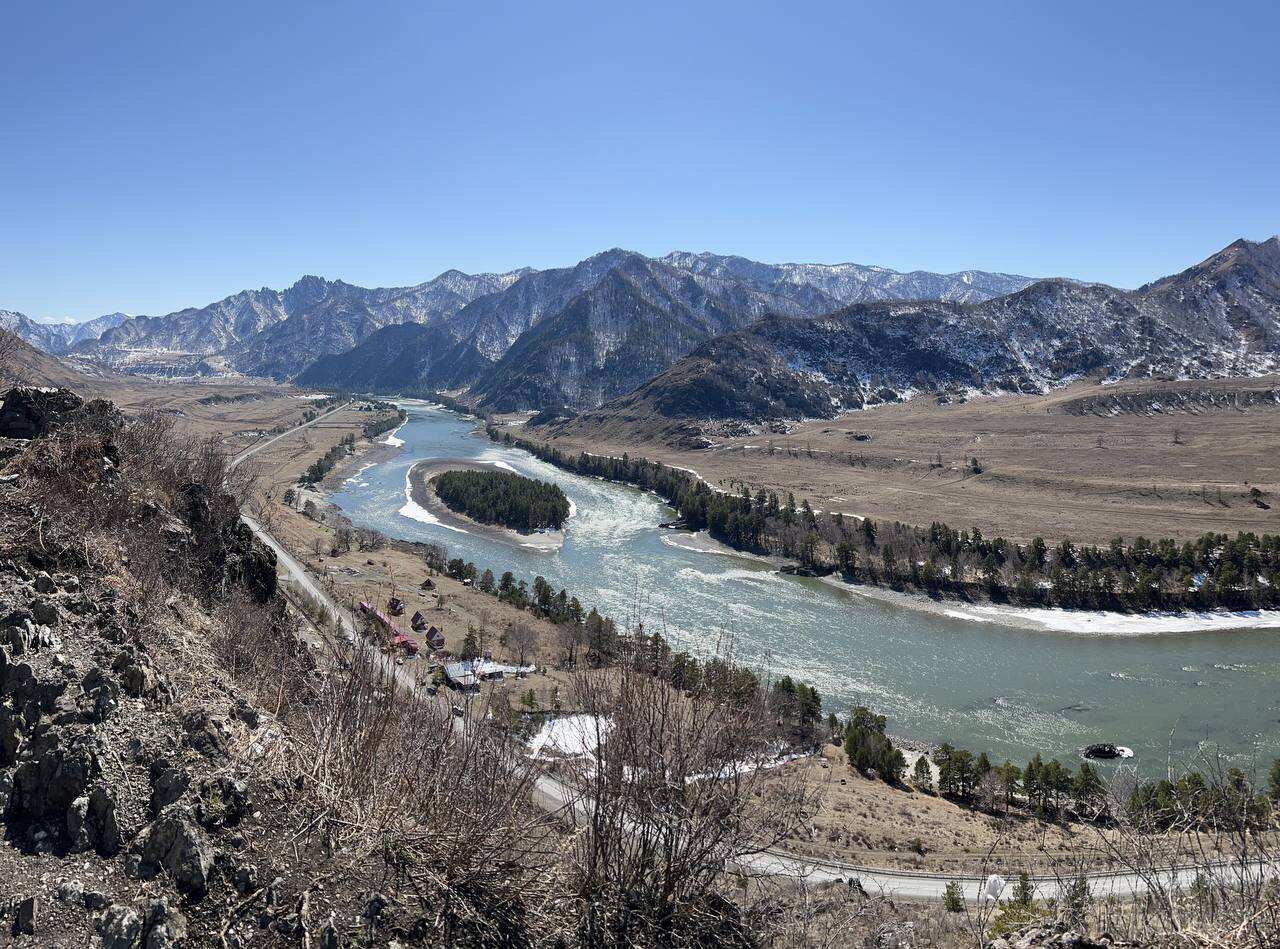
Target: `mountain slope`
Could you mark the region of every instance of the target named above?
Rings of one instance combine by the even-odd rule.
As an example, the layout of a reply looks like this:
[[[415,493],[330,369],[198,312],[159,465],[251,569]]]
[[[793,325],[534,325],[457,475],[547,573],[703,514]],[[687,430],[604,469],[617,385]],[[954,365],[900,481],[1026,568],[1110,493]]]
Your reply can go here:
[[[14,381],[31,385],[73,388],[84,392],[90,385],[90,378],[67,365],[56,357],[34,347],[19,336],[15,352],[9,358],[9,363],[0,367],[0,395],[9,388],[10,383]]]
[[[296,379],[298,385],[356,391],[406,392],[417,389],[453,389],[471,384],[493,364],[470,345],[457,340],[442,326],[406,323],[388,326],[374,332],[352,349],[344,353],[322,357],[305,369]]]
[[[1025,276],[969,270],[951,274],[941,274],[923,271],[901,272],[887,268],[849,263],[835,264],[765,264],[734,256],[676,251],[662,258],[663,262],[699,274],[738,279],[757,289],[780,293],[793,293],[795,288],[809,287],[840,304],[894,300],[937,300],[949,302],[977,302],[1016,291],[1032,283],[1032,279]]]
[[[182,353],[193,368],[203,357],[220,356],[216,363],[246,374],[290,378],[319,357],[348,350],[378,328],[404,322],[429,323],[449,317],[478,296],[503,289],[524,273],[468,275],[451,270],[424,284],[405,288],[365,288],[312,276],[304,277],[286,290],[247,290],[200,308],[189,308],[159,317],[135,317],[104,333],[100,340],[77,345],[75,351],[123,368],[146,368],[154,364],[153,355]]]
[[[769,318],[749,328],[703,344],[670,369],[629,394],[571,423],[576,427],[648,423],[658,420],[773,419],[827,416],[927,390],[942,399],[963,398],[971,390],[991,392],[1040,391],[1082,377],[1116,379],[1128,376],[1202,377],[1264,374],[1280,368],[1280,239],[1258,243],[1239,241],[1189,270],[1132,291],[1060,280],[1043,280],[1015,293],[973,304],[916,302],[857,304],[818,319]]]
[[[854,301],[931,293],[961,300],[985,296],[1027,283],[1026,278],[976,272],[956,275],[908,274],[857,265],[771,265],[708,254],[672,254],[660,261],[616,248],[562,269],[471,275],[451,270],[424,284],[401,288],[365,288],[308,275],[286,290],[245,290],[210,304],[160,316],[114,319],[97,339],[73,334],[63,342],[52,338],[60,331],[28,329],[42,345],[132,372],[164,376],[240,373],[291,380],[319,358],[352,350],[381,328],[405,323],[444,324],[467,356],[466,371],[449,374],[462,379],[485,368],[473,355],[499,366],[483,388],[494,404],[537,407],[560,398],[588,406],[634,387],[708,337],[742,327],[765,315],[813,316]],[[584,292],[596,297],[531,339],[523,350],[548,372],[566,374],[543,384],[505,356],[518,339],[563,312]],[[400,372],[381,373],[381,365],[399,358],[384,348],[394,334],[374,346],[381,359],[362,363],[378,378],[341,373],[349,385],[375,389]],[[627,306],[612,316],[601,311],[604,299],[620,290],[602,284],[616,270],[631,284]],[[440,375],[422,349],[422,340],[410,333],[402,338],[412,349],[397,366],[420,365],[435,379]],[[565,347],[564,333],[592,336],[573,359],[551,358],[547,352]],[[652,326],[624,326],[626,313]],[[577,316],[594,306],[597,314],[583,323]],[[638,356],[642,339],[655,348]],[[432,351],[445,345],[438,337],[429,341]]]
[[[524,331],[473,390],[487,410],[506,411],[562,405],[592,406],[637,387],[707,339],[746,326],[771,311],[802,315],[829,307],[830,301],[818,294],[806,302],[749,288],[737,281],[695,276],[636,254],[610,252],[611,267],[590,287]],[[478,302],[487,306],[495,297]]]
[[[127,314],[119,313],[108,314],[80,323],[65,322],[61,323],[40,323],[16,311],[0,310],[0,326],[14,330],[22,339],[44,352],[54,355],[64,354],[78,343],[98,338],[102,333],[119,325],[129,318]]]

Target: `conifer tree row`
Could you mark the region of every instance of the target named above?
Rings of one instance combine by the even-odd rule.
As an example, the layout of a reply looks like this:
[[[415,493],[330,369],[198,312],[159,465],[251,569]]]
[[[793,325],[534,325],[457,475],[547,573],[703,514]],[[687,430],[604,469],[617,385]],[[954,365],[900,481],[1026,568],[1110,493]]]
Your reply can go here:
[[[1019,605],[1131,611],[1280,608],[1280,534],[1207,533],[1193,541],[1134,539],[1130,544],[1117,537],[1106,546],[1078,545],[1066,538],[1052,546],[1040,536],[1024,545],[937,522],[925,527],[814,512],[808,502],[762,490],[752,493],[743,485],[737,493],[715,491],[688,472],[639,458],[572,454],[489,427],[490,438],[522,448],[541,459],[575,473],[623,482],[657,493],[670,503],[691,530],[702,530],[735,549],[790,557],[817,573],[838,572],[853,581],[963,599],[982,598]]]

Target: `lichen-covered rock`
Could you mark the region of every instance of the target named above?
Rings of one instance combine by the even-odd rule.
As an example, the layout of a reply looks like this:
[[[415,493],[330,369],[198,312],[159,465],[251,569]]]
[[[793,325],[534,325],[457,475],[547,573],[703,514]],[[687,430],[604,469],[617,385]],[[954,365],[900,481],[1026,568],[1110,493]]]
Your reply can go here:
[[[140,949],[143,931],[143,917],[131,907],[113,903],[107,910],[99,927],[103,949]]]
[[[148,905],[144,920],[145,934],[143,938],[143,949],[174,949],[186,939],[188,926],[186,918],[180,911],[170,905],[168,899],[162,897],[153,901]]]
[[[126,647],[118,653],[113,661],[112,670],[118,677],[123,690],[133,697],[150,697],[157,693],[157,679],[151,665],[149,657],[132,647]]]
[[[63,729],[47,728],[33,737],[24,751],[24,760],[15,771],[12,809],[19,815],[34,820],[54,818],[62,820],[73,801],[85,794],[102,772],[100,746],[93,736],[84,734],[71,734]]]
[[[248,810],[249,794],[246,784],[227,775],[217,775],[202,779],[197,786],[195,813],[198,821],[206,828],[213,830],[238,824]]]
[[[27,728],[23,716],[16,712],[10,712],[0,709],[0,767],[12,765],[17,761],[18,755],[26,739]]]
[[[229,753],[231,732],[226,720],[211,715],[205,710],[199,709],[187,715],[183,722],[186,744],[206,757],[214,759],[225,759]]]
[[[89,717],[96,722],[106,722],[118,712],[121,688],[118,682],[98,666],[93,666],[81,681],[82,691],[90,704]]]

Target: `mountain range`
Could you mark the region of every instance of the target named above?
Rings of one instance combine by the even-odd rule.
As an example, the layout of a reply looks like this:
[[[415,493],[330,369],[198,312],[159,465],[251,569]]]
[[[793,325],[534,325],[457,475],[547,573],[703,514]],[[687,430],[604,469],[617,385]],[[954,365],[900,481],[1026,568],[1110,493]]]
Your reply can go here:
[[[97,317],[80,323],[70,322],[47,323],[39,322],[13,310],[0,310],[0,326],[14,331],[24,340],[41,351],[54,355],[60,355],[68,352],[78,343],[99,338],[104,332],[120,325],[130,318],[127,314],[117,312]]]
[[[908,273],[854,264],[766,264],[731,256],[677,251],[657,259],[616,248],[563,268],[468,275],[454,269],[418,286],[370,289],[308,275],[286,290],[246,290],[206,306],[155,317],[111,315],[80,329],[44,326],[8,310],[0,313],[26,340],[50,352],[67,353],[74,362],[154,375],[241,375],[294,381],[304,386],[390,393],[454,391],[487,412],[557,409],[591,418],[696,420],[822,417],[926,391],[946,401],[977,392],[1041,391],[1074,379],[1151,375],[1201,377],[1266,373],[1280,367],[1280,239],[1239,241],[1183,272],[1130,291],[1060,278],[1041,280],[998,272]]]
[[[661,426],[668,421],[701,422],[731,419],[753,421],[833,417],[843,412],[927,392],[942,401],[967,398],[971,393],[1038,392],[1080,378],[1257,376],[1280,370],[1280,238],[1257,243],[1239,240],[1195,266],[1132,291],[1062,280],[1041,280],[1015,292],[979,302],[926,301],[859,303],[813,319],[771,316],[741,330],[712,339],[630,393],[572,420],[555,422],[562,428]],[[686,438],[689,426],[676,424],[666,430]]]
[[[852,264],[762,264],[735,257],[677,252],[659,260],[616,248],[565,268],[471,275],[454,270],[414,287],[368,289],[308,275],[286,290],[246,290],[206,306],[118,320],[95,336],[60,342],[33,322],[16,315],[19,334],[36,346],[125,371],[158,376],[245,375],[296,381],[304,385],[395,391],[469,387],[493,409],[537,408],[565,403],[588,408],[631,390],[712,337],[748,326],[765,315],[814,316],[863,299],[899,299],[926,293],[947,299],[981,299],[1026,285],[1030,278],[970,271],[950,275],[900,272]]]

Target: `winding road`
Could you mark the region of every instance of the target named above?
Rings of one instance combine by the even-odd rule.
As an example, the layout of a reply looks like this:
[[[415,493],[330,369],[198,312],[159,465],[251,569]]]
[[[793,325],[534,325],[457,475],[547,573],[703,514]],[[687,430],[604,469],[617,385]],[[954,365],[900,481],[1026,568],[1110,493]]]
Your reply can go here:
[[[745,873],[793,877],[815,883],[858,881],[865,890],[895,898],[941,900],[949,883],[957,883],[966,902],[977,903],[988,897],[988,876],[939,874],[859,866],[814,857],[794,855],[776,849],[740,854],[731,863]],[[357,635],[356,619],[253,516],[242,512],[242,520],[262,542],[275,552],[279,568],[296,584],[329,610],[348,634]],[[1085,876],[1095,898],[1134,896],[1146,893],[1152,885],[1186,887],[1192,885],[1203,869],[1195,867],[1169,867],[1148,875],[1125,872],[1097,871]],[[587,815],[581,793],[544,774],[536,779],[531,794],[536,804],[549,813],[570,815],[575,820]],[[1216,864],[1212,872],[1226,881],[1243,875],[1280,877],[1280,864],[1272,862],[1228,863]],[[309,421],[240,452],[228,465],[232,469],[259,451],[317,423],[352,404],[350,400]],[[415,677],[368,643],[387,674],[412,694],[420,687]],[[1032,879],[1038,898],[1055,899],[1074,880],[1036,875]],[[1012,880],[1018,868],[993,868],[995,872]]]

